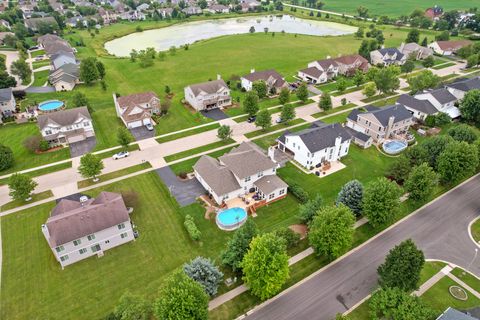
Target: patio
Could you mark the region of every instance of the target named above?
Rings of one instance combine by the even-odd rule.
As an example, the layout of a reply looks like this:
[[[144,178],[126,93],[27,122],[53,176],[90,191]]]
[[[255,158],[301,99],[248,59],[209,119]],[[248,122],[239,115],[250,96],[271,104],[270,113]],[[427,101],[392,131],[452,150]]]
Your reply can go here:
[[[305,173],[308,174],[313,174],[321,178],[322,178],[337,172],[347,167],[345,165],[339,161],[331,162],[327,164],[323,164],[322,166],[318,168],[314,168],[310,170],[306,168],[303,167],[299,164],[294,161],[290,162]]]

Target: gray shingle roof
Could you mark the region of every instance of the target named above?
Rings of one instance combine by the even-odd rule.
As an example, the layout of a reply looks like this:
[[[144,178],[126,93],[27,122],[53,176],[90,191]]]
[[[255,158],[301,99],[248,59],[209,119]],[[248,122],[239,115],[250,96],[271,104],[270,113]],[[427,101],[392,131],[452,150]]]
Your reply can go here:
[[[261,80],[266,81],[271,77],[276,80],[275,81],[274,86],[278,88],[283,86],[285,83],[285,81],[279,73],[273,69],[268,70],[260,71],[253,72],[242,77],[252,82],[253,82]]]
[[[213,190],[217,195],[222,195],[237,190],[241,188],[238,182],[231,171],[225,166],[223,166],[215,159],[207,155],[203,155],[197,162],[193,167],[194,169],[202,178]]]
[[[224,80],[220,79],[218,80],[210,81],[197,84],[194,84],[189,86],[195,96],[199,96],[197,95],[202,91],[207,93],[208,94],[212,94],[218,92],[219,90],[228,88],[228,87],[224,81]]]
[[[356,138],[363,142],[366,142],[372,138],[366,134],[363,133],[355,130],[348,127],[345,127],[345,129],[351,136]]]
[[[386,54],[391,55],[397,54],[396,59],[397,61],[401,60],[404,56],[404,54],[400,52],[397,48],[383,48],[378,50],[384,57]]]
[[[457,100],[457,98],[453,95],[445,88],[440,88],[442,89],[437,89],[429,92],[436,100],[442,104],[447,104],[445,103],[453,102]]]
[[[288,185],[276,175],[267,175],[258,180],[254,183],[263,193],[263,194],[267,195],[279,189],[288,187]]]
[[[476,318],[459,311],[453,308],[449,307],[441,316],[436,319],[439,320],[480,320]]]
[[[427,100],[420,100],[413,97],[407,94],[402,94],[397,101],[397,103],[426,114],[431,115],[436,113],[439,111]]]
[[[445,85],[449,87],[465,92],[467,92],[471,90],[480,89],[480,77],[474,77],[476,78],[458,80],[450,84]]]
[[[76,108],[47,113],[38,116],[37,123],[41,131],[46,126],[51,123],[61,125],[59,126],[64,126],[73,124],[79,117],[83,117],[87,119],[91,120],[91,117],[88,111],[87,107],[80,107]]]
[[[353,121],[357,121],[357,115],[371,113],[383,126],[387,126],[390,116],[395,118],[394,122],[399,122],[408,119],[412,118],[411,112],[406,109],[403,105],[393,105],[388,107],[379,108],[372,106],[363,106],[368,111],[363,112],[358,109],[354,109],[347,117]]]
[[[262,150],[252,143],[243,142],[240,146],[232,150],[219,158],[220,162],[224,164],[240,179],[241,179],[266,170],[275,168],[276,166],[274,162],[264,154]]]
[[[315,78],[319,78],[323,73],[323,71],[322,71],[316,67],[311,67],[304,69],[303,69],[299,71]]]
[[[5,89],[0,89],[0,100],[1,102],[6,101],[10,101],[12,97],[13,93],[12,92],[12,88],[3,88]]]
[[[301,132],[291,134],[288,136],[298,136],[303,142],[311,153],[314,153],[329,147],[335,146],[335,142],[338,137],[342,137],[342,143],[347,140],[351,139],[350,134],[338,123],[333,124],[320,124],[308,129],[300,131]]]

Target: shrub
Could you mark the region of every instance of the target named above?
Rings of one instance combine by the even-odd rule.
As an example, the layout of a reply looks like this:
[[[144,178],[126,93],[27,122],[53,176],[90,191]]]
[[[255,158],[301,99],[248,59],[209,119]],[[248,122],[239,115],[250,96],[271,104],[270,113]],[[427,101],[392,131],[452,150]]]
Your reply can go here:
[[[183,171],[181,172],[180,172],[178,176],[182,179],[186,179],[187,177],[187,173]]]
[[[43,140],[41,142],[40,140],[39,147],[40,151],[47,151],[50,147],[49,143],[47,142],[49,141]]]
[[[201,232],[198,229],[194,221],[193,217],[189,216],[191,215],[186,215],[185,218],[184,225],[189,235],[192,240],[197,241],[199,240],[201,236]]]
[[[289,228],[287,227],[274,231],[275,235],[285,240],[286,242],[287,249],[297,246],[300,240],[300,235]]]
[[[208,295],[213,296],[217,293],[218,286],[221,282],[223,277],[223,273],[219,271],[218,267],[214,264],[212,260],[207,258],[201,257],[197,257],[191,261],[187,264],[184,264],[183,269],[186,275],[200,284]]]
[[[297,198],[297,200],[301,203],[305,203],[309,200],[309,196],[307,192],[301,187],[297,184],[292,184],[289,186],[289,190],[293,196]]]
[[[129,207],[134,207],[138,205],[139,199],[138,194],[136,191],[132,190],[126,190],[121,192],[122,197],[126,206]]]
[[[33,152],[37,151],[40,147],[41,137],[37,135],[33,135],[35,136],[30,136],[26,138],[23,142],[24,147],[30,151]]]
[[[0,144],[0,171],[2,171],[8,169],[12,167],[14,163],[14,158],[12,150],[8,147]]]

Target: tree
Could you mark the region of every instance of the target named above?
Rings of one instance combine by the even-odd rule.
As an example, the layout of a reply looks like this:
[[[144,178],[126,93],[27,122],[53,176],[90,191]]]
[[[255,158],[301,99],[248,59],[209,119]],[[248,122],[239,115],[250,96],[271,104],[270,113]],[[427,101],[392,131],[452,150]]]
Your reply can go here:
[[[363,40],[360,46],[358,51],[359,55],[360,55],[366,59],[370,61],[370,53],[369,40]]]
[[[38,183],[32,180],[32,178],[25,174],[17,173],[13,173],[10,177],[8,181],[9,192],[9,196],[14,200],[18,200],[25,201],[29,200],[33,191],[38,184]]]
[[[230,139],[233,131],[232,130],[229,125],[221,125],[218,129],[217,133],[217,137],[221,139],[222,141],[226,141]]]
[[[465,142],[456,142],[456,141],[447,145],[444,151],[438,156],[437,167],[437,171],[440,175],[443,183],[454,183],[468,177],[473,174],[478,166],[479,161],[478,156],[478,152],[475,145],[470,145]]]
[[[465,94],[464,98],[460,103],[459,107],[462,114],[462,116],[465,120],[473,122],[480,125],[480,90],[476,89],[478,90],[473,90],[469,91]]]
[[[344,185],[340,191],[337,196],[336,203],[337,206],[341,204],[346,206],[351,209],[356,216],[360,216],[362,212],[363,194],[363,185],[357,180],[351,180]]]
[[[319,108],[325,111],[331,110],[332,108],[332,102],[330,94],[327,92],[323,92],[320,98],[319,103]]]
[[[370,82],[372,83],[367,83],[364,87],[364,88],[362,92],[367,98],[369,98],[375,95],[377,91],[377,88],[374,82]]]
[[[219,271],[218,267],[214,264],[212,260],[207,258],[201,257],[197,257],[182,267],[186,275],[200,284],[204,289],[206,293],[210,296],[214,296],[217,292],[218,286],[221,282],[223,277],[223,273]]]
[[[357,69],[353,77],[353,81],[356,86],[357,87],[358,87],[365,82],[365,76],[363,72]]]
[[[370,315],[370,319],[375,320],[385,319],[386,320],[403,319],[428,320],[435,319],[437,313],[423,304],[419,298],[397,288],[386,288],[377,291],[374,293],[369,301]]]
[[[364,36],[364,27],[359,27],[356,32],[355,35],[355,37],[359,38],[363,38]]]
[[[234,234],[232,238],[228,241],[226,246],[226,250],[222,252],[221,257],[223,264],[231,267],[233,271],[241,270],[241,262],[244,256],[248,249],[249,245],[251,241],[258,233],[258,229],[253,219],[248,219]]]
[[[247,91],[245,98],[243,102],[243,106],[244,112],[248,114],[250,116],[255,116],[257,113],[259,109],[258,100],[258,96],[256,92],[254,91],[249,91],[248,93]]]
[[[429,56],[422,61],[422,65],[426,68],[430,68],[434,66],[435,62],[435,60],[433,56]]]
[[[268,109],[264,109],[259,112],[255,121],[255,125],[261,127],[263,131],[265,131],[269,128],[271,127],[271,122],[272,120],[270,112],[269,113]]]
[[[431,167],[437,170],[437,160],[439,156],[445,149],[447,145],[453,141],[453,138],[447,135],[438,135],[425,140],[421,143],[421,147],[426,150],[426,154],[428,155],[428,162]]]
[[[161,115],[166,115],[168,112],[171,106],[171,98],[170,100],[167,96],[163,101],[160,106],[160,111]]]
[[[415,201],[424,200],[428,198],[431,194],[438,183],[438,175],[434,171],[427,163],[424,163],[414,167],[410,173],[405,183],[405,189],[409,194],[409,198]]]
[[[418,29],[411,29],[407,35],[407,37],[405,41],[407,43],[419,43],[420,39],[420,33]]]
[[[415,64],[413,60],[411,59],[407,59],[405,63],[401,66],[401,70],[403,73],[407,73],[407,74],[413,71],[415,67]]]
[[[398,89],[400,85],[400,81],[398,77],[401,72],[400,68],[396,66],[390,66],[385,68],[379,69],[377,75],[373,80],[375,83],[378,90],[383,93],[391,93]]]
[[[10,147],[0,144],[0,171],[3,171],[8,169],[12,167],[14,163],[14,158],[13,153]]]
[[[106,74],[106,72],[104,64],[100,61],[97,60],[96,62],[96,66],[98,71],[99,77],[100,79],[104,79],[104,78]]]
[[[85,94],[81,92],[75,92],[75,93],[73,96],[73,105],[75,108],[80,107],[86,106],[87,107],[89,106],[89,102]]]
[[[99,79],[100,75],[97,66],[97,62],[96,58],[92,57],[90,57],[82,60],[80,64],[80,78],[84,83],[88,85]]]
[[[410,86],[410,90],[414,93],[427,89],[435,87],[439,84],[441,79],[431,71],[429,70],[425,70],[414,76],[411,76],[407,78],[407,82]]]
[[[17,86],[17,82],[14,77],[10,76],[6,71],[0,71],[0,89],[13,87]]]
[[[297,98],[304,103],[308,100],[308,91],[307,87],[305,83],[302,83],[297,89],[296,94]]]
[[[259,80],[261,81],[257,81],[253,82],[252,86],[252,90],[256,91],[259,98],[261,99],[266,97],[267,96],[267,92],[268,90],[267,85],[265,81]]]
[[[397,288],[406,292],[409,292],[418,288],[418,283],[420,279],[420,274],[425,262],[425,258],[423,252],[417,248],[414,242],[410,239],[409,239],[402,242],[389,251],[384,263],[378,267],[379,281],[380,286],[384,288]]]
[[[24,147],[30,151],[33,152],[39,150],[40,146],[40,142],[42,141],[42,137],[38,135],[34,135],[27,137],[23,142]]]
[[[468,68],[472,68],[478,65],[480,60],[480,58],[478,54],[476,54],[469,56],[467,59],[467,63],[466,67]]]
[[[289,104],[282,106],[280,118],[285,123],[283,124],[287,124],[296,117],[296,112],[294,106],[290,104]]]
[[[243,279],[245,283],[250,289],[251,293],[263,300],[271,297],[280,291],[282,286],[289,277],[288,256],[286,250],[286,241],[272,233],[269,233],[256,237],[251,241],[249,250],[245,255],[241,264],[243,269],[244,274]]]
[[[128,149],[129,144],[133,141],[133,137],[129,131],[129,130],[124,127],[120,127],[117,132],[117,141],[121,146],[122,147],[122,151],[127,151]]]
[[[347,82],[345,78],[341,77],[336,81],[336,87],[337,91],[342,92],[344,92],[346,90],[347,86]]]
[[[284,105],[289,102],[290,98],[290,90],[286,88],[282,88],[279,95],[279,100],[280,104]]]
[[[177,270],[168,278],[160,293],[160,297],[154,302],[154,312],[157,319],[165,319],[176,320],[187,319],[206,320],[208,317],[208,296],[200,284],[189,277],[181,270]]]
[[[23,83],[29,83],[31,79],[31,76],[32,72],[30,68],[29,64],[27,64],[25,60],[21,59],[14,61],[11,65],[11,73],[20,77]]]
[[[138,53],[137,50],[133,49],[132,49],[130,53],[130,60],[131,62],[135,62],[138,57]]]
[[[353,240],[355,218],[351,210],[342,204],[341,203],[338,207],[332,206],[325,207],[319,210],[318,214],[315,216],[310,224],[310,230],[308,234],[309,243],[315,250],[318,255],[323,255],[333,260],[349,250]]]
[[[471,144],[472,143],[476,140],[477,140],[477,134],[475,130],[473,128],[466,124],[460,124],[450,128],[447,133],[450,136],[455,140],[460,141],[464,141]]]
[[[127,291],[120,298],[118,303],[115,308],[113,313],[118,320],[147,320],[151,319],[152,312],[152,308],[150,304],[143,298],[137,295],[132,294]]]
[[[409,160],[410,164],[413,168],[413,166],[419,165],[425,162],[428,162],[429,157],[426,150],[420,145],[417,144],[409,148],[404,152],[404,156]]]
[[[397,182],[401,184],[406,180],[411,170],[412,166],[409,159],[403,155],[402,155],[394,162],[391,165],[388,170],[387,176],[393,179]]]
[[[363,18],[367,18],[368,16],[368,10],[369,12],[368,8],[361,6],[360,5],[357,9],[358,16]]]
[[[421,43],[421,46],[426,47],[428,46],[428,41],[427,37],[424,37]]]
[[[374,227],[382,225],[391,220],[398,209],[399,205],[399,199],[401,191],[398,185],[394,182],[393,182],[383,177],[369,183],[365,188],[363,206],[363,214],[369,219],[369,223]]]
[[[305,203],[300,205],[299,208],[299,212],[298,216],[303,223],[308,224],[311,222],[319,210],[322,206],[323,202],[323,200],[320,195],[317,195],[314,199],[310,200],[309,200]]]
[[[102,159],[97,156],[90,153],[86,154],[80,158],[80,165],[78,169],[80,174],[85,178],[93,178],[94,182],[95,181],[99,180],[95,177],[100,174],[104,167]]]

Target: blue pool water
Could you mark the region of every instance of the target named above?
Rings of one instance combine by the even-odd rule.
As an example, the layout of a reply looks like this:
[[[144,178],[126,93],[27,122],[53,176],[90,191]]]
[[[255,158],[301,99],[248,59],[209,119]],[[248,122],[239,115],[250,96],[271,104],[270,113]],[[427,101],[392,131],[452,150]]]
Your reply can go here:
[[[242,222],[247,219],[247,214],[245,210],[244,209],[239,207],[234,207],[236,208],[230,208],[226,210],[224,210],[218,213],[217,217],[217,221],[221,224],[222,227],[227,227],[234,226]]]
[[[386,153],[391,154],[397,154],[406,149],[408,145],[406,142],[398,140],[391,140],[393,141],[389,141],[383,144],[383,149]]]
[[[58,100],[49,100],[51,101],[46,101],[39,104],[38,108],[42,111],[49,111],[56,110],[62,107],[63,106],[63,102]]]

